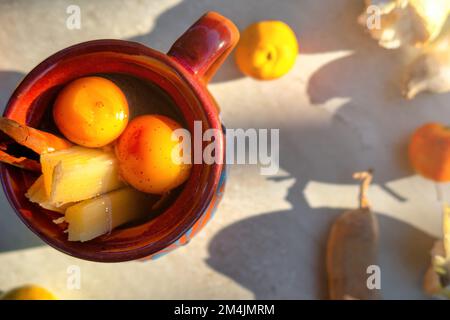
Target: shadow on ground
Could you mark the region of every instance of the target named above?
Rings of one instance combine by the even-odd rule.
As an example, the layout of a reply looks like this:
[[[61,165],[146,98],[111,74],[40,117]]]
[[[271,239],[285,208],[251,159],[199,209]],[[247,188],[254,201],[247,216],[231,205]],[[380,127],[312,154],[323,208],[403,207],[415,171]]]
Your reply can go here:
[[[280,127],[280,163],[282,168],[289,173],[289,179],[295,178],[295,182],[289,189],[286,199],[292,207],[288,210],[274,211],[270,208],[253,217],[244,219],[225,227],[216,234],[209,244],[207,263],[214,269],[229,277],[251,291],[259,299],[304,299],[327,298],[327,279],[325,267],[326,242],[332,222],[344,210],[328,208],[311,208],[303,192],[310,181],[325,182],[335,184],[355,184],[351,177],[353,172],[371,167],[382,170],[367,159],[364,154],[354,155],[349,145],[359,143],[359,138],[349,130],[347,135],[336,135],[336,131],[343,132],[342,122],[334,122],[328,127]],[[435,238],[408,224],[378,213],[380,225],[380,264],[382,272],[382,293],[384,298],[395,299],[410,299],[424,298],[421,289],[422,277],[429,263],[429,252]],[[375,183],[380,185],[406,176],[400,173],[384,179],[375,174]],[[341,147],[328,152],[324,146],[338,144],[341,139],[348,141]],[[336,159],[347,159],[346,163],[336,163]],[[397,201],[409,201],[412,199],[399,199],[393,195]],[[340,196],[331,193],[330,198]],[[355,208],[357,204],[357,194],[355,194]]]
[[[33,247],[44,244],[43,242],[28,229],[19,219],[14,213],[9,204],[3,192],[1,192],[0,199],[0,208],[2,208],[0,215],[0,252]],[[24,76],[22,73],[11,71],[0,71],[0,106],[2,106],[1,113],[10,95]]]

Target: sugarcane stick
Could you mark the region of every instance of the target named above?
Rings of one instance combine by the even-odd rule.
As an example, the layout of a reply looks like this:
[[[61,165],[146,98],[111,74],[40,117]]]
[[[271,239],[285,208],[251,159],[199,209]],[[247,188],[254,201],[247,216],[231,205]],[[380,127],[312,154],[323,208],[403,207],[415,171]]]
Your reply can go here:
[[[367,280],[370,275],[367,271],[369,266],[377,264],[377,256],[378,222],[376,216],[371,212],[369,203],[367,197],[367,190],[372,179],[372,171],[354,173],[354,178],[360,180],[359,207],[358,209],[347,211],[337,218],[331,229],[328,240],[326,262],[329,285],[329,291],[330,299],[334,300],[351,299],[360,299],[367,300],[380,298],[379,290],[375,289],[370,289],[367,284]]]

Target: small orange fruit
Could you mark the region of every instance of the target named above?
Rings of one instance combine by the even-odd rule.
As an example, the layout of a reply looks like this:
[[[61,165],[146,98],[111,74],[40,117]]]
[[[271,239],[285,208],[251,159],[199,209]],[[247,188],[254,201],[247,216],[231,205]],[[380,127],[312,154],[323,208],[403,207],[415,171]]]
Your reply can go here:
[[[281,21],[268,20],[270,21],[260,21],[249,26],[243,31],[235,53],[235,58],[238,68],[245,74],[251,77],[262,80],[268,80],[278,78],[287,73],[294,65],[298,52],[298,43],[294,32],[288,25]]]
[[[160,115],[143,115],[133,119],[119,138],[116,143],[115,150],[119,163],[119,170],[123,179],[135,188],[143,192],[157,194],[162,194],[180,185],[187,180],[190,174],[191,164],[183,162],[173,158],[172,151],[182,151],[174,148],[179,147],[179,142],[172,139],[172,134],[176,129],[183,128],[180,124],[170,118]]]
[[[128,105],[126,98],[122,91],[110,80],[100,77],[86,77],[75,80],[66,86],[57,97],[53,110],[53,116],[56,124],[59,129],[66,138],[75,143],[87,147],[102,147],[112,142],[120,135],[127,125],[129,112]]]
[[[21,287],[16,288],[4,294],[1,298],[4,300],[55,300],[57,299],[55,295],[46,289],[42,287],[35,285],[26,285]]]
[[[439,182],[446,182],[450,181],[450,128],[438,123],[428,123],[417,129],[412,135],[409,146],[409,156],[410,162],[414,170],[421,175],[429,179]]]

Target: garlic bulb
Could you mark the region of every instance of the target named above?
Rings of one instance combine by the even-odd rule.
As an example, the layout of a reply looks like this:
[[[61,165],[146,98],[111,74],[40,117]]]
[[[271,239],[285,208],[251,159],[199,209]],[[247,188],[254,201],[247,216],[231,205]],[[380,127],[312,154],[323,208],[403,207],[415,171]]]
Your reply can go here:
[[[442,93],[450,91],[450,22],[445,28],[445,30],[441,36],[433,43],[424,49],[421,55],[413,61],[407,70],[406,75],[406,81],[403,89],[403,93],[406,98],[411,99],[421,92],[427,92]]]
[[[358,22],[363,25],[374,39],[378,40],[379,45],[385,48],[392,49],[405,45],[421,46],[434,40],[439,34],[450,12],[450,0],[366,0],[366,11],[358,18]]]

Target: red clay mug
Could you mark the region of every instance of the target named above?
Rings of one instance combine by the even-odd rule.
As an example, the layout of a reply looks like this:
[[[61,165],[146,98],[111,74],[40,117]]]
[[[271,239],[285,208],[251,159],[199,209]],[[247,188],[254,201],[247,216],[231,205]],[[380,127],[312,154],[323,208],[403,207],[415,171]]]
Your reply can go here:
[[[160,53],[141,44],[122,40],[98,40],[77,44],[54,54],[41,63],[28,74],[13,93],[5,109],[4,116],[34,127],[40,127],[42,119],[62,87],[76,78],[96,74],[121,74],[130,75],[153,83],[170,95],[183,117],[188,129],[193,132],[194,120],[202,121],[203,131],[212,128],[221,131],[216,148],[219,159],[224,159],[225,141],[216,103],[206,88],[208,81],[231,51],[238,41],[239,33],[235,25],[229,20],[215,12],[208,12],[190,27],[173,45],[167,54]],[[26,171],[4,164],[0,164],[0,176],[4,190],[11,205],[23,222],[47,244],[67,254],[83,259],[102,262],[116,262],[132,260],[148,257],[155,258],[187,243],[209,220],[222,196],[226,177],[225,165],[221,163],[208,164],[193,164],[191,175],[178,196],[167,210],[153,219],[139,225],[113,230],[110,234],[85,242],[69,242],[61,227],[51,221],[59,216],[30,203],[23,195],[36,177]]]

